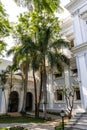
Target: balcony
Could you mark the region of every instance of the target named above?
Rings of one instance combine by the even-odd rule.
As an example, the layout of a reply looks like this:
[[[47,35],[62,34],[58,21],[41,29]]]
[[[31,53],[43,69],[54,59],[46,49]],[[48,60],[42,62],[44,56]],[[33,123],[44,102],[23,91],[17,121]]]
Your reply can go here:
[[[70,76],[70,85],[74,85],[73,84],[77,86],[79,86],[78,76],[76,75],[74,76]]]

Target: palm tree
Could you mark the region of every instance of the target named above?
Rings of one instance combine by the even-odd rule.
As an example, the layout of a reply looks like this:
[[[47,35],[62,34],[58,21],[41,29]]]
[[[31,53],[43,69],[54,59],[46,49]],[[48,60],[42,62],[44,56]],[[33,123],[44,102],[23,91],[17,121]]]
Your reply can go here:
[[[14,56],[13,61],[13,65],[15,65],[17,67],[21,64],[22,75],[23,81],[24,95],[24,97],[23,100],[24,98],[23,103],[22,112],[25,112],[26,104],[26,95],[27,91],[28,77],[29,62],[29,59],[27,55],[27,52],[23,52],[23,48],[24,49],[22,45],[20,46],[18,45],[17,47],[17,45],[13,47],[8,51],[8,55],[12,54],[13,52]]]
[[[42,10],[44,10],[50,13],[54,13],[54,11],[61,11],[62,9],[60,6],[60,0],[53,0],[55,1],[51,0],[37,0],[39,1],[35,0],[14,0],[17,4],[18,5],[20,6],[21,5],[28,8],[30,11],[33,11],[34,9],[38,11],[42,12]]]

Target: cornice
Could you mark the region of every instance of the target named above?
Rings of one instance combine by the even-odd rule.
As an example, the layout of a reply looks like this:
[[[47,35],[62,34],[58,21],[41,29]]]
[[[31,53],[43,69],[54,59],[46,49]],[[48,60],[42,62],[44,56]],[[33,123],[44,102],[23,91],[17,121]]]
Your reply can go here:
[[[67,8],[69,10],[76,4],[77,0],[72,0],[64,7]],[[78,1],[79,1],[80,0],[78,0]]]
[[[87,50],[87,42],[85,43],[84,43],[75,47],[72,48],[72,52],[75,54],[82,51]]]
[[[64,7],[68,10],[69,10],[72,15],[76,13],[79,13],[79,10],[84,7],[87,3],[87,0],[71,0],[71,2]]]

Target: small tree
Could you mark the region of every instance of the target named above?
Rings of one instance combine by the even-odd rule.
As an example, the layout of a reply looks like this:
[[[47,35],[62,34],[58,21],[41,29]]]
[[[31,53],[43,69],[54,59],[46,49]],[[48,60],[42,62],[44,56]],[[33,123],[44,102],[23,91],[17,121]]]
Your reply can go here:
[[[72,85],[71,87],[64,87],[64,93],[66,102],[67,110],[69,118],[70,120],[72,116],[72,112],[74,103],[74,98],[75,90],[75,86]]]

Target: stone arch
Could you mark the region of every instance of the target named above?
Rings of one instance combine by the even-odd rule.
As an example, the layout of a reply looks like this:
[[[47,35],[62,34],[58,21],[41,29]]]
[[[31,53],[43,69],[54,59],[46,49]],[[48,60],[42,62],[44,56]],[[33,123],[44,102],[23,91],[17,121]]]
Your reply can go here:
[[[26,99],[26,111],[32,111],[33,100],[33,96],[31,92],[27,92]]]
[[[14,91],[12,91],[9,96],[9,100],[8,111],[11,112],[17,112],[18,110],[19,99],[19,95],[18,92]]]

